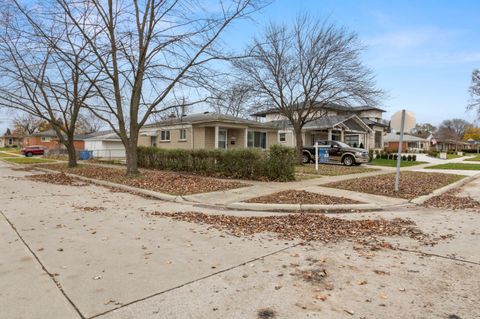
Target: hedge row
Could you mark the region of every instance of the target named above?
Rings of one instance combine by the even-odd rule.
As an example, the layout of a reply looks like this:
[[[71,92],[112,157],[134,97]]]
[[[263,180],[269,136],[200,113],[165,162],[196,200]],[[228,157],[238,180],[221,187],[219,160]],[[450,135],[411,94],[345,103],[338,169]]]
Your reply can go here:
[[[244,179],[278,181],[285,181],[294,180],[294,169],[296,157],[294,149],[285,147],[278,145],[273,145],[268,152],[252,149],[226,150],[197,150],[165,149],[154,147],[138,147],[138,163],[139,167],[153,169],[196,173],[209,176],[219,176],[233,178]]]
[[[397,160],[398,158],[398,154],[394,153],[383,152],[379,152],[378,154],[377,152],[376,158],[383,159],[393,160]],[[416,161],[417,159],[417,157],[414,153],[413,155],[409,154],[407,155],[403,154],[401,158],[402,161]]]

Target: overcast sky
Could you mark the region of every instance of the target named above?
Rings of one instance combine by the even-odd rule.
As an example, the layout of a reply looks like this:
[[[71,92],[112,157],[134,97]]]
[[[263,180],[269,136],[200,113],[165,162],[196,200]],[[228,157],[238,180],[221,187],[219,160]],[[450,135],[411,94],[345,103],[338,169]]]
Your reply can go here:
[[[469,98],[468,93],[471,71],[475,68],[480,68],[480,1],[468,0],[449,1],[445,0],[400,1],[360,0],[278,0],[261,12],[254,15],[250,20],[236,22],[223,37],[225,45],[232,49],[242,49],[269,21],[291,22],[299,12],[307,12],[313,16],[344,26],[358,34],[360,39],[367,47],[363,61],[376,72],[378,85],[389,93],[383,105],[387,112],[384,118],[389,118],[395,112],[403,108],[416,113],[417,122],[429,122],[436,124],[447,118],[462,118],[472,121],[474,113],[466,113],[465,109]],[[0,115],[0,129],[2,133],[9,124],[8,117],[3,111]]]

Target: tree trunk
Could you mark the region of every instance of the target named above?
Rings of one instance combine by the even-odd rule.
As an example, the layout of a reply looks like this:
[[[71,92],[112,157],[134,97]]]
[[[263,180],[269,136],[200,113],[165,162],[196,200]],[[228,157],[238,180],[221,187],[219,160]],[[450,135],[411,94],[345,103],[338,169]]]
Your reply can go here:
[[[126,153],[126,162],[127,170],[126,174],[129,176],[139,174],[138,167],[137,145],[136,139],[129,139],[128,143],[125,147]]]
[[[68,158],[68,166],[69,168],[76,167],[77,165],[77,156],[75,148],[73,142],[67,146]]]
[[[77,156],[74,143],[74,138],[72,133],[71,136],[67,136],[67,141],[65,144],[66,150],[67,148],[68,158],[68,166],[69,168],[76,167],[77,165]]]
[[[303,145],[302,132],[301,128],[294,128],[294,132],[296,141],[296,148],[298,163],[302,165]]]

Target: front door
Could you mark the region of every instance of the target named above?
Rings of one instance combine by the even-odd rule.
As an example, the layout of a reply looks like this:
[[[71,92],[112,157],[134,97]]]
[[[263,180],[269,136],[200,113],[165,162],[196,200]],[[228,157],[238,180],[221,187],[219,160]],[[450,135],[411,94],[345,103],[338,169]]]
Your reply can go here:
[[[219,129],[218,134],[218,148],[221,149],[227,149],[227,130],[225,129]]]

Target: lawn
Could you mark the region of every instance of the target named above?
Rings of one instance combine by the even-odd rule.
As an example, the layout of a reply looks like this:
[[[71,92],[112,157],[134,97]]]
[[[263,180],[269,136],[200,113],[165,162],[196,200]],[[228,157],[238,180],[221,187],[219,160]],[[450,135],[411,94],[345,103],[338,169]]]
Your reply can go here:
[[[476,156],[476,157],[464,159],[464,161],[472,161],[476,162],[479,161],[480,163],[480,156]]]
[[[448,154],[447,152],[447,159],[454,159],[462,157],[464,157],[456,154]]]
[[[6,152],[19,154],[20,153],[20,149],[18,148],[0,148],[0,152]]]
[[[296,165],[295,170],[297,179],[303,179],[314,178],[319,176],[333,176],[353,174],[370,172],[378,170],[376,169],[363,166],[348,166],[333,164],[321,164],[320,163],[318,173],[315,169],[315,164]]]
[[[12,163],[19,164],[36,164],[41,163],[56,162],[53,160],[35,157],[18,157],[14,158],[12,157],[10,158],[3,158],[2,160]]]
[[[327,184],[322,186],[378,195],[401,198],[410,200],[421,196],[429,194],[436,189],[443,187],[459,180],[465,177],[460,175],[433,173],[415,172],[407,171],[401,173],[399,189],[398,194],[394,190],[395,173],[346,180]]]
[[[427,169],[438,169],[457,170],[480,170],[480,164],[466,163],[448,163],[444,164],[441,164],[432,166],[424,167]]]
[[[49,164],[46,168],[89,178],[97,179],[133,187],[174,195],[189,195],[217,191],[221,191],[248,186],[250,185],[241,182],[177,173],[171,172],[141,169],[139,175],[131,177],[125,175],[125,168],[113,168],[90,165],[80,165],[74,168],[69,168],[64,164]]]
[[[347,204],[359,204],[360,202],[347,198],[343,197],[331,196],[312,192],[293,190],[284,191],[272,194],[254,198],[245,201],[249,203],[284,204],[320,204],[324,205]]]
[[[382,159],[374,159],[368,164],[373,165],[391,167],[396,167],[397,163],[397,161],[396,160]],[[408,167],[418,165],[425,164],[428,162],[414,161],[401,161],[400,166],[403,167]]]
[[[7,157],[16,157],[20,155],[14,155],[2,152],[0,152],[0,158]]]

